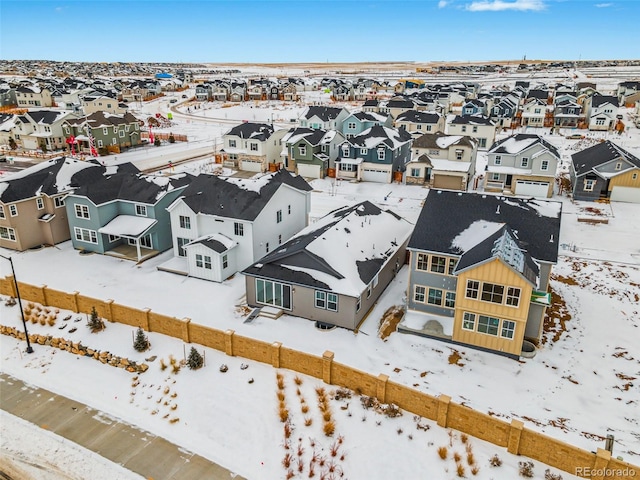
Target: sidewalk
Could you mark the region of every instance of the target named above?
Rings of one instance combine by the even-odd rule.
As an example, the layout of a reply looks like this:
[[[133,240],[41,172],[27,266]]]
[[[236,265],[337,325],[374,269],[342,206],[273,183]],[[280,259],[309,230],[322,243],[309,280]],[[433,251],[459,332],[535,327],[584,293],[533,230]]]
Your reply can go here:
[[[20,380],[0,372],[0,407],[7,412],[30,422],[63,437],[104,457],[150,480],[244,480],[243,478],[212,462],[150,433],[121,422],[85,405],[43,389],[27,385]]]

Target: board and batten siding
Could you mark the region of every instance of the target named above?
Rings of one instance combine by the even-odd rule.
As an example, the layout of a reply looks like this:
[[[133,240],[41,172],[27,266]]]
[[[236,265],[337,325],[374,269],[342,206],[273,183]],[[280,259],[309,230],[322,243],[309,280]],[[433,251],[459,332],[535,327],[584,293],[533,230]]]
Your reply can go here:
[[[495,259],[460,273],[458,277],[458,286],[456,298],[456,308],[452,340],[517,356],[521,351],[529,309],[532,287],[526,280],[500,259]],[[470,312],[479,315],[487,315],[501,320],[497,336],[462,329],[463,312]],[[498,304],[480,300],[483,282],[505,286],[503,304]],[[521,288],[519,307],[505,305],[507,287]],[[516,322],[513,340],[500,337],[500,331],[502,324],[502,320],[510,320]],[[475,280],[480,282],[480,293],[478,299],[465,298],[466,292],[467,280]],[[475,327],[477,331],[478,318],[476,317]]]
[[[622,173],[611,178],[608,187],[610,192],[615,186],[626,187],[633,187],[640,188],[640,168],[635,168],[628,171],[629,172]],[[635,173],[635,179],[633,178]]]

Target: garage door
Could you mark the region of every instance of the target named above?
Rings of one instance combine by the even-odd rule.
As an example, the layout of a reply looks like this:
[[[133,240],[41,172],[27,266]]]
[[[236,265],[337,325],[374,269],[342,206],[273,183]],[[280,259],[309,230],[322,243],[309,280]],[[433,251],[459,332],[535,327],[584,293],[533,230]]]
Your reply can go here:
[[[455,176],[438,174],[434,174],[433,188],[439,189],[462,190],[462,181],[461,177]]]
[[[610,198],[611,201],[616,201],[634,203],[640,203],[640,188],[618,186],[614,186],[611,193]]]
[[[516,183],[515,194],[518,195],[536,197],[547,197],[549,189],[549,182],[540,182],[532,181],[518,180]]]
[[[362,179],[363,181],[383,183],[391,183],[391,170],[377,169],[364,168],[362,172]]]
[[[245,171],[256,172],[261,172],[262,170],[262,163],[258,161],[256,161],[242,160],[241,165],[241,169]]]
[[[299,176],[310,178],[321,178],[321,173],[319,165],[298,163],[297,166]]]

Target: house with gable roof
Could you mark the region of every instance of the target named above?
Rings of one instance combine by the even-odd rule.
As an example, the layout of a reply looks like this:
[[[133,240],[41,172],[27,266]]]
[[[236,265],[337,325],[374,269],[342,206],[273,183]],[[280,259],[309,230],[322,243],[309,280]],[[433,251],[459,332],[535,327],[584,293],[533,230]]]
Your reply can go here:
[[[486,116],[478,115],[463,116],[455,115],[447,124],[445,133],[452,135],[470,136],[478,141],[478,150],[486,150],[492,145],[495,140],[496,130],[496,126],[494,122]]]
[[[328,328],[335,326],[356,330],[380,296],[404,263],[406,245],[412,230],[411,224],[391,211],[381,209],[367,200],[358,204],[337,209],[305,228],[288,241],[243,270],[246,283],[246,297],[249,305],[259,307],[272,307],[291,315],[315,321],[317,326]]]
[[[25,86],[20,86],[15,89],[15,95],[18,108],[52,107],[53,105],[51,90],[47,88],[41,88],[35,85],[23,85]]]
[[[585,113],[585,117],[589,130],[596,131],[608,131],[613,129],[616,124],[619,106],[617,97],[613,96],[594,94],[586,99],[584,103]]]
[[[309,106],[300,114],[299,121],[299,127],[306,128],[324,130],[335,130],[341,132],[343,129],[343,123],[350,113],[346,108],[321,106]]]
[[[174,258],[157,268],[164,270],[213,281],[221,282],[277,248],[307,225],[310,206],[310,186],[302,177],[293,175],[284,169],[252,179],[226,178],[201,173],[167,209],[170,215]]]
[[[18,117],[12,130],[13,136],[17,144],[27,150],[38,150],[47,151],[60,150],[66,148],[65,137],[62,127],[64,121],[79,118],[75,113],[68,111],[38,110],[26,112]]]
[[[388,115],[379,113],[362,111],[362,112],[351,113],[344,119],[342,133],[347,139],[351,138],[376,125],[387,127],[391,127],[393,122],[392,118]]]
[[[417,135],[421,135],[427,133],[444,132],[445,128],[445,117],[436,112],[430,111],[409,110],[399,114],[395,119],[394,123],[394,127],[398,129],[404,128],[407,132]]]
[[[516,92],[512,92],[497,100],[490,110],[489,118],[496,124],[498,128],[505,129],[511,127],[518,112],[521,98],[517,91]]]
[[[339,131],[306,128],[302,127],[293,129],[286,133],[282,139],[283,148],[281,154],[283,158],[283,163],[286,169],[308,178],[324,178],[328,173],[328,169],[332,167],[334,161],[338,156],[338,147],[344,140],[344,136]]]
[[[546,307],[550,304],[549,283],[553,264],[557,264],[562,203],[545,200],[516,198],[438,190],[430,190],[407,248],[410,253],[407,314],[398,330],[471,347],[518,359],[523,351],[525,338],[537,344],[541,338]]]
[[[101,111],[97,111],[88,116],[65,120],[62,127],[69,150],[71,138],[77,143],[76,152],[90,152],[90,143],[87,128],[95,141],[95,146],[102,154],[108,149],[119,153],[123,148],[135,147],[141,143],[140,132],[140,122],[133,114],[126,112],[120,115]]]
[[[192,175],[183,173],[170,176],[154,175],[146,175],[128,170],[124,171],[118,166],[110,166],[102,177],[93,182],[83,184],[66,198],[66,211],[74,248],[83,251],[98,253],[141,262],[172,247],[171,225],[167,208],[182,192],[194,178]]]
[[[70,233],[65,206],[65,199],[77,186],[95,181],[104,174],[106,168],[95,162],[87,162],[65,157],[57,157],[37,164],[15,173],[4,176],[0,182],[0,247],[21,251],[44,245],[53,245],[70,239]]]
[[[608,198],[612,200],[640,203],[640,159],[626,150],[612,142],[607,140],[572,155],[572,160],[570,168],[570,176],[572,188],[572,195],[575,200],[597,200],[601,198]]]
[[[247,171],[264,173],[270,168],[281,161],[282,145],[281,141],[287,132],[287,129],[275,130],[273,125],[261,123],[248,122],[237,125],[223,135],[223,146],[221,151],[226,155],[225,165]]]
[[[407,166],[406,183],[426,185],[432,188],[441,188],[466,191],[471,180],[475,174],[475,167],[477,152],[477,142],[472,138],[465,136],[453,136],[439,132],[435,133],[427,133],[413,140],[412,147],[412,160]]]
[[[541,197],[552,197],[555,178],[561,155],[555,147],[538,135],[530,134],[516,134],[498,141],[489,149],[484,186],[485,191],[500,192],[508,192],[517,195]]]
[[[335,159],[336,178],[361,180],[366,181],[388,183],[401,179],[411,158],[411,148],[412,138],[410,134],[403,129],[399,130],[379,125],[375,125],[360,134],[342,142],[339,149],[340,156]]]

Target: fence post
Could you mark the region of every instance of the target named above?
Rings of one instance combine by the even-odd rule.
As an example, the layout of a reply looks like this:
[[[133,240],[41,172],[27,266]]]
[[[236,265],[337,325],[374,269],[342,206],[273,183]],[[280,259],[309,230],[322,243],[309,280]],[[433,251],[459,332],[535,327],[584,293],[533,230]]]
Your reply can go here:
[[[438,396],[438,402],[437,423],[438,425],[446,429],[447,423],[448,411],[451,400],[451,397],[443,394]]]
[[[519,454],[519,445],[524,426],[523,422],[515,419],[512,419],[510,426],[508,442],[507,447],[507,451],[512,454],[517,455]]]
[[[234,330],[229,329],[225,331],[225,351],[226,355],[230,356],[234,356],[233,349],[233,342]]]
[[[331,385],[331,368],[334,357],[334,353],[330,351],[324,351],[322,358],[322,378],[325,383]]]
[[[73,298],[74,307],[73,311],[76,313],[80,313],[79,310],[78,300],[79,292],[77,291],[75,291],[71,293],[71,295]]]
[[[376,388],[376,396],[378,400],[382,403],[386,403],[386,388],[389,377],[385,374],[381,374],[377,377]]]
[[[611,458],[611,452],[604,449],[598,448],[596,453],[593,467],[591,471],[592,472],[591,479],[594,480],[604,480],[607,472],[607,467]]]
[[[42,288],[42,291],[43,305],[48,306],[49,306],[47,295],[47,285],[42,285],[41,290]]]
[[[150,328],[150,315],[151,309],[149,308],[145,308],[142,310],[144,313],[144,320],[145,324],[141,327],[147,331],[151,331]]]
[[[276,368],[280,368],[280,352],[282,344],[282,343],[277,341],[272,343],[271,362],[273,367]]]
[[[113,313],[113,308],[114,300],[112,299],[107,299],[105,302],[105,313],[107,317],[107,320],[111,322],[115,322],[114,316]]]
[[[186,317],[182,319],[182,340],[186,343],[191,343],[190,340],[190,330],[189,330],[191,319]]]

